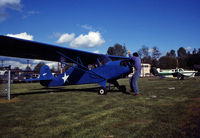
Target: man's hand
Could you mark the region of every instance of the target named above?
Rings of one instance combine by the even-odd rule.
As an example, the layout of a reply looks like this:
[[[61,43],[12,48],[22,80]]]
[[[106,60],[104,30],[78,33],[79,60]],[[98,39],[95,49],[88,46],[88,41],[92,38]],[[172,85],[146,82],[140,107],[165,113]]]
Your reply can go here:
[[[128,49],[128,54],[132,54],[131,53]]]

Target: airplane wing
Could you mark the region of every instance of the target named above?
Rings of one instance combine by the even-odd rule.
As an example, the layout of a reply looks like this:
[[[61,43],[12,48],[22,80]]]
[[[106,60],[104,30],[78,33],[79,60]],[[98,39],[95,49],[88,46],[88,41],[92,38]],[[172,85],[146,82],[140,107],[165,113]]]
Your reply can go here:
[[[84,64],[92,64],[96,62],[98,57],[99,58],[106,55],[100,54],[99,54],[83,51],[67,48],[57,46],[53,45],[36,42],[32,41],[15,38],[0,35],[0,55],[3,56],[15,57],[33,59],[38,59],[51,61],[55,61],[60,62],[62,57],[60,53],[64,54],[65,55],[71,59],[65,59],[65,62],[72,63],[74,62],[71,60],[77,61],[79,57],[83,63]],[[127,57],[123,57],[113,56],[108,55],[108,57],[114,60],[128,59]]]
[[[129,60],[130,58],[129,57],[125,57],[117,56],[108,55],[109,58],[114,61],[117,60],[123,60],[121,59]]]

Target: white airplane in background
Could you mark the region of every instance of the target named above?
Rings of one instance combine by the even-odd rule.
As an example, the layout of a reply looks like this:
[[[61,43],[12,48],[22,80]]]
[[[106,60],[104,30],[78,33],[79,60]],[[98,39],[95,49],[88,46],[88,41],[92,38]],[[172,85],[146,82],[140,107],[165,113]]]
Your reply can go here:
[[[159,71],[154,67],[150,69],[152,70],[151,71],[153,75],[158,76],[171,78],[173,77],[177,77],[178,80],[183,80],[185,76],[186,77],[193,77],[196,75],[194,74],[198,72],[197,71],[187,70],[182,69],[182,68],[167,70]]]

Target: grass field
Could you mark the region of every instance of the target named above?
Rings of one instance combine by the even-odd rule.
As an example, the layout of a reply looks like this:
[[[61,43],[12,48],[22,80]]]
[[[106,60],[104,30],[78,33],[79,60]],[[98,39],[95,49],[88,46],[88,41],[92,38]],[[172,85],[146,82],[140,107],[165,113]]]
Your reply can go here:
[[[139,81],[139,86],[142,96],[137,97],[120,92],[116,89],[111,90],[106,96],[97,95],[98,88],[99,86],[94,84],[90,85],[78,85],[45,89],[37,83],[15,84],[11,85],[12,100],[10,101],[0,100],[0,137],[95,137],[110,138],[114,137],[118,138],[137,137],[200,137],[200,78],[184,79],[186,80],[181,81],[174,79],[141,78],[140,78]],[[128,79],[123,79],[119,80],[120,84],[126,85],[128,92],[129,88]]]

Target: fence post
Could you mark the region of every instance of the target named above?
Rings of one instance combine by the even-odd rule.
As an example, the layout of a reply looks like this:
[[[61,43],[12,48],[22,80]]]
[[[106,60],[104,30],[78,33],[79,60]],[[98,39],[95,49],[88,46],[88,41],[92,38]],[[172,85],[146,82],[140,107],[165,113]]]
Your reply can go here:
[[[8,100],[10,100],[10,83],[11,75],[11,71],[9,67],[8,74]]]

